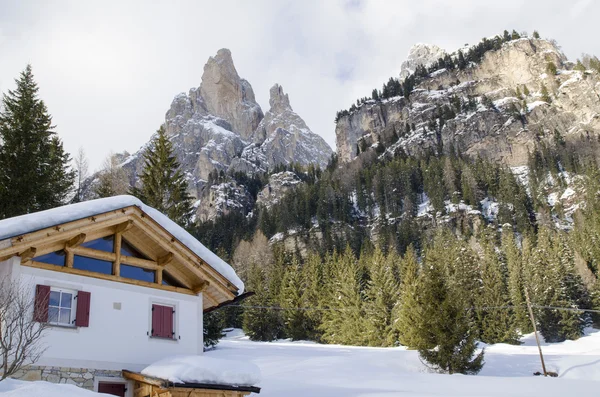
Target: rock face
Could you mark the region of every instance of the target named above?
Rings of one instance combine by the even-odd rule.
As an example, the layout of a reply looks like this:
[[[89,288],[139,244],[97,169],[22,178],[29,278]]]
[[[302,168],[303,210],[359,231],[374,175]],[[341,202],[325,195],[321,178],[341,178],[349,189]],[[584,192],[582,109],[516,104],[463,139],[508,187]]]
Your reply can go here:
[[[227,214],[233,211],[237,211],[245,213],[251,210],[253,203],[252,198],[247,191],[244,186],[240,186],[233,182],[226,182],[211,186],[204,195],[197,210],[197,217],[202,222],[214,220],[219,217]]]
[[[336,135],[339,159],[350,162],[359,152],[382,144],[390,154],[401,149],[410,154],[417,154],[430,149],[448,152],[453,149],[458,153],[474,156],[481,156],[515,166],[527,165],[528,153],[539,139],[552,139],[557,131],[566,139],[578,139],[583,135],[600,134],[600,81],[598,73],[575,71],[556,45],[546,40],[524,38],[504,43],[500,49],[487,52],[479,64],[472,64],[463,70],[441,70],[431,73],[410,95],[408,100],[403,97],[390,98],[382,101],[369,101],[348,115],[340,118],[336,126]],[[440,110],[444,108],[452,109],[454,113],[440,124]],[[549,75],[546,68],[551,61],[558,69],[557,75]],[[543,101],[541,90],[545,86],[549,94],[550,102]],[[426,63],[429,58],[430,50],[423,59],[410,61]]]
[[[276,84],[271,90],[270,109],[265,116],[256,100],[251,85],[237,74],[229,49],[222,49],[213,57],[209,58],[204,70],[200,87],[190,89],[188,93],[177,94],[166,114],[164,126],[192,189],[191,193],[198,198],[210,201],[214,192],[203,192],[211,172],[240,171],[250,173],[265,171],[281,164],[299,163],[306,166],[313,164],[325,167],[333,151],[320,136],[311,132],[302,119],[291,108],[288,95],[284,93],[282,87]],[[124,159],[122,165],[132,177],[132,184],[143,166],[142,155],[148,143],[136,153]],[[204,208],[206,214],[211,213]],[[206,215],[207,219],[213,215]]]
[[[410,50],[407,58],[401,65],[400,78],[403,79],[413,73],[418,66],[424,66],[426,67],[442,58],[446,55],[446,51],[435,45],[419,43],[413,46]]]
[[[265,186],[263,190],[259,192],[256,201],[257,205],[262,205],[268,208],[277,203],[288,193],[296,189],[299,185],[303,183],[297,175],[292,172],[287,171],[273,174],[269,178],[269,183]]]
[[[327,143],[318,135],[312,132],[301,117],[293,111],[288,96],[280,85],[276,84],[270,89],[270,109],[261,121],[256,130],[253,137],[253,145],[248,146],[239,158],[233,161],[231,167],[236,170],[245,171],[252,169],[266,170],[270,165],[296,163],[304,165],[314,164],[324,168],[327,164],[333,152]]]

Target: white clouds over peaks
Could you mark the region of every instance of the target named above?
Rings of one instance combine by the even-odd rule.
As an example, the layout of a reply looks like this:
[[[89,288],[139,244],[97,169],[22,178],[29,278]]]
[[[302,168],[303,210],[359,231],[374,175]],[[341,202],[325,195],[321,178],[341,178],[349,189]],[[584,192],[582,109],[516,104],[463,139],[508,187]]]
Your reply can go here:
[[[12,81],[29,61],[40,86],[40,95],[46,102],[67,150],[74,154],[83,145],[95,169],[110,151],[136,151],[160,125],[174,95],[198,86],[206,60],[222,47],[231,49],[238,73],[250,82],[264,111],[268,110],[269,87],[279,82],[289,94],[293,109],[304,118],[311,129],[322,136],[333,146],[335,141],[333,120],[336,111],[347,107],[359,97],[366,96],[390,77],[397,75],[409,49],[415,42],[427,42],[451,49],[509,29],[540,31],[542,36],[556,38],[572,59],[584,51],[600,55],[600,46],[595,40],[594,16],[600,11],[599,5],[581,0],[584,11],[566,20],[560,10],[567,5],[558,1],[507,0],[500,2],[426,0],[418,1],[314,0],[192,1],[59,1],[49,2],[29,0],[15,1],[0,0],[0,91],[13,88]]]

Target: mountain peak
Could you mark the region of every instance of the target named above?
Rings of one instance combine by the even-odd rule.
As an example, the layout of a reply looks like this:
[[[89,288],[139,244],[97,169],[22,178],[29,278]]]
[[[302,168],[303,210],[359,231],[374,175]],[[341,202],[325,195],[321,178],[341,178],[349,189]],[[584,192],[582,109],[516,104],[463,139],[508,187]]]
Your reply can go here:
[[[424,66],[426,67],[435,62],[440,58],[442,58],[446,55],[446,51],[437,45],[421,43],[417,43],[410,48],[407,59],[402,63],[401,68],[400,77],[404,78],[414,72],[418,66]]]
[[[289,108],[291,111],[291,108],[288,95],[284,93],[282,85],[276,84],[270,89],[270,98],[269,103],[271,107],[271,111],[278,109],[284,110]]]

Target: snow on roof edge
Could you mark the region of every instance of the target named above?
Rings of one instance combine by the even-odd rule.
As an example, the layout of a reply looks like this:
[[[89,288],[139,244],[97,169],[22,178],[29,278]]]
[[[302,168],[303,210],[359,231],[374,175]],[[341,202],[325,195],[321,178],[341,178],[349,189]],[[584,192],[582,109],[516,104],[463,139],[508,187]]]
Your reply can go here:
[[[196,254],[239,289],[238,294],[244,293],[244,284],[230,265],[225,262],[184,229],[159,211],[146,205],[140,200],[135,197],[127,195],[117,196],[87,201],[6,219],[0,221],[0,241],[13,237],[61,224],[120,209],[130,206],[136,206],[146,213],[172,235]]]

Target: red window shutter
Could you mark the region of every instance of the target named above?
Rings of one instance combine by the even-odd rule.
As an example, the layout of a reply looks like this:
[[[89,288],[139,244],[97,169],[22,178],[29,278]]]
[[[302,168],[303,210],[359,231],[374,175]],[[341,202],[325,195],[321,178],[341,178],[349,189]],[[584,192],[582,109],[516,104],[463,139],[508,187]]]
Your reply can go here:
[[[89,327],[89,318],[91,297],[91,293],[84,291],[78,291],[77,298],[76,316],[75,323],[76,327]]]
[[[164,306],[166,307],[163,307],[163,327],[164,337],[173,339],[174,338],[173,329],[173,325],[174,309],[171,307]]]
[[[152,307],[152,331],[151,336],[165,338],[174,338],[173,331],[173,322],[174,310],[172,307],[153,304]]]
[[[39,322],[47,322],[48,320],[49,303],[50,291],[50,286],[42,285],[36,285],[36,294],[34,304],[34,321]]]
[[[163,335],[161,335],[162,325],[162,306],[158,305],[152,305],[152,329],[151,336],[159,337]]]

